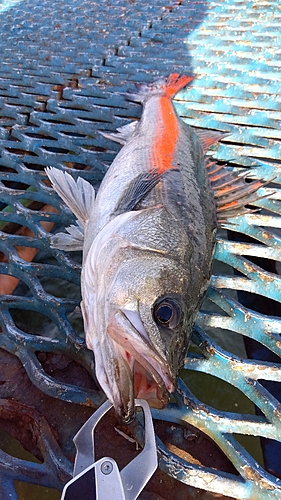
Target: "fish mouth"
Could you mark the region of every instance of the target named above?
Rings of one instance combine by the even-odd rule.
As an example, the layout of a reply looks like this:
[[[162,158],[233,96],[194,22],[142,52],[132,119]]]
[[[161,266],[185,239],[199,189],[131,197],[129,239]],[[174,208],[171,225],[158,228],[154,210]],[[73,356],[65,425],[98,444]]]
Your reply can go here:
[[[159,409],[163,408],[168,404],[169,400],[169,393],[164,383],[159,384],[159,382],[156,382],[148,371],[144,369],[142,365],[136,361],[134,363],[133,375],[134,387],[134,397],[140,399],[144,399],[148,402],[151,407]]]
[[[131,387],[121,383],[117,384],[120,392],[116,397],[112,397],[114,406],[116,413],[120,416],[124,423],[128,423],[134,419],[135,415],[134,397],[147,400],[150,406],[159,409],[165,407],[169,400],[169,395],[174,389],[174,382],[168,364],[158,352],[154,348],[150,342],[146,333],[142,331],[145,328],[140,326],[141,321],[137,312],[130,313],[129,318],[123,311],[118,310],[114,315],[107,328],[107,332],[114,342],[123,362],[126,363],[131,373],[131,377],[129,383]],[[132,318],[134,314],[136,321]]]

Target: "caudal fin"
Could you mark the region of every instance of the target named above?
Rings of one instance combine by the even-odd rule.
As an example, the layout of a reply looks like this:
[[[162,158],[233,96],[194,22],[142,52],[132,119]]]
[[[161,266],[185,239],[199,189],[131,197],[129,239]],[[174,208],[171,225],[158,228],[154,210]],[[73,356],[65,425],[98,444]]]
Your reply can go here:
[[[166,80],[166,84],[164,89],[167,96],[172,97],[194,79],[192,77],[184,75],[180,76],[180,75],[176,73],[172,73]]]
[[[142,84],[137,87],[139,91],[125,94],[126,98],[129,100],[142,103],[150,96],[155,95],[165,95],[171,98],[189,83],[194,79],[190,76],[180,75],[176,73],[172,73],[169,77],[165,78],[161,78],[150,84]]]

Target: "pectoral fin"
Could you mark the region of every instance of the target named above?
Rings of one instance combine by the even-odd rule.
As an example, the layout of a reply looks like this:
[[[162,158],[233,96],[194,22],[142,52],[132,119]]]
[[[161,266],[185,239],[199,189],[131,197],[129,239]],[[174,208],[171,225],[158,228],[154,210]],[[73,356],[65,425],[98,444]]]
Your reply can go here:
[[[117,210],[118,214],[126,212],[133,210],[140,201],[156,186],[163,176],[163,173],[160,173],[155,170],[150,170],[152,171],[140,174],[131,181],[126,188],[119,202]]]

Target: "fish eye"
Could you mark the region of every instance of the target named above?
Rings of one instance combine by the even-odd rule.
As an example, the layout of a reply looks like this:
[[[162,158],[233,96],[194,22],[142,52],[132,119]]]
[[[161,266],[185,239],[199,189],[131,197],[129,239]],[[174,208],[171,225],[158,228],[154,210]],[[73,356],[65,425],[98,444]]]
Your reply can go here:
[[[155,304],[153,313],[154,317],[157,324],[164,326],[168,328],[174,328],[179,323],[181,310],[179,305],[177,301],[169,298],[165,298]]]

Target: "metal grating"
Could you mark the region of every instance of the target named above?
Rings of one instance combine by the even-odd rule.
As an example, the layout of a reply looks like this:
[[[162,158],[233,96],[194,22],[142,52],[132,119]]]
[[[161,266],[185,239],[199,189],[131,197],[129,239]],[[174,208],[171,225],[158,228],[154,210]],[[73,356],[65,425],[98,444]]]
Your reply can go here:
[[[234,498],[281,499],[280,464],[271,461],[280,454],[280,380],[280,273],[281,182],[279,170],[280,134],[280,7],[276,1],[246,2],[237,0],[221,1],[161,1],[147,2],[70,0],[66,2],[45,0],[43,5],[35,0],[0,4],[1,59],[0,76],[0,144],[1,220],[0,249],[3,253],[0,274],[14,276],[19,282],[13,295],[4,278],[0,283],[2,294],[0,316],[2,330],[1,348],[19,358],[33,384],[43,393],[64,402],[95,407],[103,401],[103,395],[90,384],[83,386],[54,378],[42,360],[42,354],[54,353],[75,361],[94,377],[92,356],[85,347],[81,327],[77,326],[80,266],[79,259],[49,248],[48,232],[53,224],[69,225],[72,217],[46,183],[43,167],[50,165],[66,169],[75,177],[80,175],[97,185],[118,149],[99,134],[100,130],[112,130],[141,115],[141,108],[124,100],[119,94],[132,86],[132,82],[152,81],[156,76],[176,71],[197,75],[191,87],[177,96],[177,111],[189,124],[231,132],[211,154],[236,169],[250,169],[252,178],[274,179],[274,184],[260,190],[266,196],[256,204],[262,209],[260,213],[233,219],[218,236],[215,258],[225,265],[224,271],[213,275],[206,305],[199,315],[193,339],[198,351],[189,354],[186,360],[187,372],[179,383],[181,401],[160,412],[154,411],[154,417],[184,426],[186,422],[201,430],[216,443],[233,464],[236,474],[192,463],[175,455],[159,441],[160,467],[172,477],[193,487]],[[47,445],[41,444],[42,464],[23,463],[2,453],[0,465],[2,499],[17,498],[14,481],[19,480],[60,488],[72,469],[66,452],[58,449],[51,439],[47,424],[40,423]],[[191,391],[193,374],[198,372],[211,375],[238,389],[261,410],[256,414],[222,410],[199,400]],[[258,463],[238,440],[237,435],[250,435],[268,439],[264,452],[264,468]],[[243,358],[234,344],[233,353],[228,347],[228,331],[240,335],[255,342],[245,347],[254,360]],[[13,394],[2,386],[2,414]],[[35,260],[29,263],[22,248],[38,248]],[[61,462],[61,475],[57,462],[50,459],[54,449]],[[29,315],[41,317],[37,325],[31,324]],[[31,414],[29,422],[38,420],[38,416]],[[18,406],[17,415],[24,410]]]

